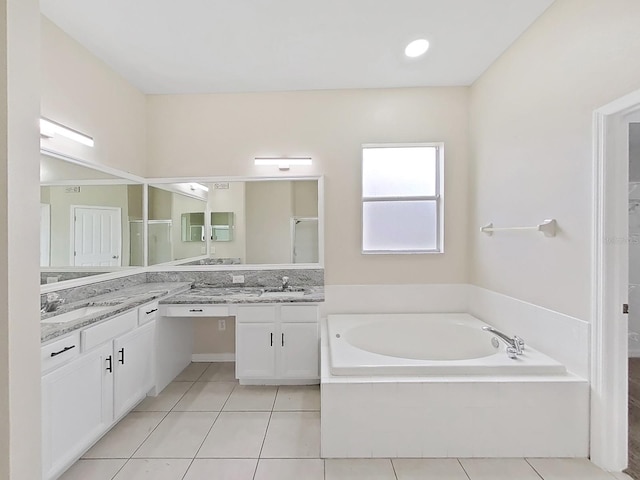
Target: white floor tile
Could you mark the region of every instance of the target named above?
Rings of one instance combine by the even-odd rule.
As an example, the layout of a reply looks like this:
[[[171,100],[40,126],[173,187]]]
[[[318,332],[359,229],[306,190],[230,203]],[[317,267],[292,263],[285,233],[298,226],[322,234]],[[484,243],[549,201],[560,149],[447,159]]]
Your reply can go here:
[[[324,480],[324,461],[320,459],[261,459],[259,461],[254,480]]]
[[[534,469],[546,480],[612,480],[612,476],[608,473],[602,470],[587,459],[561,458],[533,458],[527,460]]]
[[[270,412],[222,412],[214,424],[198,453],[198,458],[258,458],[265,436],[270,416]]]
[[[183,480],[252,480],[257,464],[258,459],[195,459]]]
[[[58,479],[60,480],[111,480],[116,473],[122,468],[126,461],[122,459],[102,459],[98,460],[80,460],[77,462]]]
[[[467,475],[457,459],[393,459],[392,462],[398,480],[468,480]]]
[[[274,411],[320,411],[320,390],[319,386],[313,385],[311,386],[279,386],[274,407]]]
[[[161,459],[130,459],[114,479],[115,480],[182,480],[185,473],[191,462],[189,459],[172,459],[165,458]]]
[[[617,480],[632,480],[634,479],[630,476],[624,473],[620,472],[615,472],[617,473],[611,473],[612,476]]]
[[[199,379],[199,381],[214,381],[233,382],[237,382],[235,375],[235,362],[218,362],[216,363],[211,363]]]
[[[540,476],[536,472],[524,459],[466,459],[460,459],[460,462],[471,480],[540,480]]]
[[[319,458],[320,450],[320,412],[272,412],[271,419],[260,458]]]
[[[201,445],[218,414],[214,412],[170,412],[149,437],[135,453],[133,457],[142,458],[193,458]]]
[[[249,386],[237,385],[224,407],[223,411],[272,411],[277,390],[277,387],[271,386]]]
[[[183,396],[173,409],[173,411],[221,411],[234,388],[237,384],[226,382],[195,382],[192,386]]]
[[[82,458],[122,458],[127,459],[131,457],[135,451],[153,431],[166,415],[166,412],[131,412],[125,417],[86,453]]]
[[[180,399],[189,389],[192,386],[193,382],[171,382],[157,397],[146,397],[135,409],[135,411],[170,411],[177,403]]]
[[[210,365],[210,363],[201,363],[197,362],[195,363],[191,362],[173,381],[197,381],[200,377]]]
[[[325,462],[325,480],[395,480],[396,478],[390,459],[327,459]]]

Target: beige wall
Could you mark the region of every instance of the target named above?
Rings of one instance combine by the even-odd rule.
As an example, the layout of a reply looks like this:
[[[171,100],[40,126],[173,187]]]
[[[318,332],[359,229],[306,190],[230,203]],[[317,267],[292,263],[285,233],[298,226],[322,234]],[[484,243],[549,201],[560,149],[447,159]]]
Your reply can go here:
[[[183,213],[205,212],[206,207],[206,203],[180,194],[172,193],[172,235],[174,259],[177,260],[200,256],[206,253],[206,242],[182,242],[181,222]]]
[[[291,182],[285,181],[264,182],[247,182],[245,186],[246,226],[246,261],[250,264],[279,264],[291,262],[291,248],[290,219],[293,214],[293,192]]]
[[[454,283],[467,281],[468,101],[469,88],[416,88],[241,94],[148,96],[147,120],[149,156],[148,171],[151,176],[198,176],[227,175],[254,176],[283,176],[275,167],[254,167],[254,156],[281,155],[311,155],[315,163],[312,167],[292,167],[289,175],[325,175],[326,236],[326,284],[367,284]],[[446,149],[445,168],[445,253],[441,255],[361,255],[361,144],[377,142],[428,142],[443,141]]]
[[[296,181],[292,182],[293,194],[293,214],[297,217],[318,217],[318,183],[315,181]]]
[[[474,190],[471,198],[472,282],[480,286],[587,320],[590,312],[591,214],[592,113],[594,109],[640,87],[640,36],[638,32],[640,2],[633,0],[558,0],[541,17],[473,86],[471,92],[471,119]],[[488,237],[477,232],[481,225],[492,221],[496,226],[534,225],[546,218],[556,218],[560,229],[558,237],[549,239],[535,233],[503,234]]]
[[[219,318],[193,318],[194,330],[194,339],[193,354],[212,354],[235,353],[235,317],[226,317],[226,327],[224,331],[218,329]]]
[[[105,165],[143,176],[146,162],[146,136],[145,115],[146,101],[144,95],[67,35],[43,15],[41,19],[42,35],[42,78],[41,109],[42,115],[93,137],[95,141],[95,148],[83,146],[72,141],[58,138],[42,143],[47,147],[96,164]]]
[[[242,263],[246,263],[245,200],[245,182],[229,182],[229,189],[216,189],[210,184],[208,205],[212,212],[234,212],[234,222],[233,237],[231,241],[227,242],[212,242],[211,245],[214,250],[211,256],[218,258],[240,258]]]
[[[40,73],[40,39],[39,6],[37,0],[4,1],[0,1],[0,29],[3,33],[0,37],[0,191],[0,304],[0,423],[0,479],[37,479],[41,477],[41,461],[40,328],[38,307],[39,283],[39,222],[33,220],[39,218],[39,134],[38,130]]]

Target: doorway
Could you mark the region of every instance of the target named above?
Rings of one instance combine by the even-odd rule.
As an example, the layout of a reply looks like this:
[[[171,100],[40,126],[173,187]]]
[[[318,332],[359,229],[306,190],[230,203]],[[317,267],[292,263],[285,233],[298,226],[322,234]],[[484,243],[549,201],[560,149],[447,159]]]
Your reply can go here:
[[[625,469],[628,463],[628,434],[629,326],[625,306],[629,301],[629,248],[631,241],[629,226],[629,166],[629,124],[640,120],[640,89],[594,111],[593,213],[591,356],[591,430],[590,457],[595,464],[608,471],[619,471]]]
[[[121,209],[113,207],[77,206],[71,206],[72,223],[71,264],[75,266],[121,266],[122,234]]]
[[[291,232],[292,238],[291,242],[292,248],[291,259],[292,263],[319,263],[318,253],[319,251],[318,221],[318,217],[302,218],[294,218],[291,219]]]

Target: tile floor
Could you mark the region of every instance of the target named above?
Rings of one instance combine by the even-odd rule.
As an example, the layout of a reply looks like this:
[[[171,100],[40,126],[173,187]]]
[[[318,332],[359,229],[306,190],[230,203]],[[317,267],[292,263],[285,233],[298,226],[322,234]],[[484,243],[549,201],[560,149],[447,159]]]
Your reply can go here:
[[[234,378],[234,363],[194,363],[185,369],[158,397],[146,399],[119,423],[62,476],[61,480],[416,480],[619,480],[631,478],[623,474],[608,474],[583,459],[320,459],[320,402],[319,387],[260,387],[240,386]]]

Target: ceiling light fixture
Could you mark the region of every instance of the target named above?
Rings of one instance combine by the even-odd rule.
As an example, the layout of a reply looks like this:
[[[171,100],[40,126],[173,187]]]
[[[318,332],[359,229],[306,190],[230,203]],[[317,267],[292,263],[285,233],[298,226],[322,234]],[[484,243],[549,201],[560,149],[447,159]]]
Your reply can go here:
[[[87,146],[94,147],[94,142],[93,138],[56,122],[44,118],[40,118],[40,131],[41,135],[48,138],[52,138],[58,135],[65,137]]]
[[[200,190],[207,192],[209,191],[209,188],[206,186],[199,183],[191,183],[189,184],[191,191]]]
[[[312,165],[312,161],[311,157],[256,157],[254,160],[254,164],[257,166],[271,166],[276,165],[281,170],[289,170],[290,166],[294,165],[301,166],[307,166]]]
[[[428,50],[429,46],[429,42],[425,39],[418,39],[411,42],[406,46],[405,51],[405,56],[412,58],[418,57],[424,54]]]

